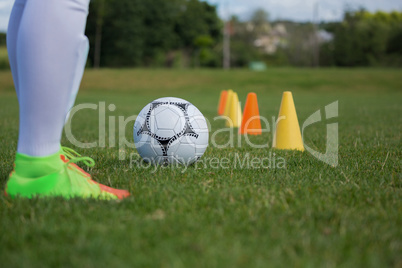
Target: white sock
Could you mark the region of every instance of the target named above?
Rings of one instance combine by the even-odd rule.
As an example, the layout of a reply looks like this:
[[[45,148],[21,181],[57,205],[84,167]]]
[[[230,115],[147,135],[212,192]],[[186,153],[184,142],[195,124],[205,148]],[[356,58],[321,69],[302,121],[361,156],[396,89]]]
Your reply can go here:
[[[16,55],[17,39],[18,31],[20,24],[21,18],[23,14],[24,9],[26,0],[16,0],[13,6],[8,26],[7,35],[7,50],[11,69],[13,76],[14,83],[16,91],[18,98],[19,92],[18,76]]]
[[[46,156],[56,153],[60,148],[60,141],[63,127],[67,113],[75,101],[75,96],[80,83],[86,58],[88,42],[84,34],[88,10],[89,0],[17,0],[15,5],[21,5],[23,10],[19,12],[15,6],[10,20],[11,22],[8,42],[9,46],[15,44],[11,51],[10,59],[20,105],[20,124],[18,146],[18,153],[34,156]]]

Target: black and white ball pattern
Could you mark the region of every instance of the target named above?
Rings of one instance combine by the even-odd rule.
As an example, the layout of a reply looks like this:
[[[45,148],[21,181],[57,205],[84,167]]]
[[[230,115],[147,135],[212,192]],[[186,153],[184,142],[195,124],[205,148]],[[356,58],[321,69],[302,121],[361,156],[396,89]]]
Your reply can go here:
[[[155,164],[160,164],[179,163],[185,165],[191,164],[198,160],[204,153],[208,145],[209,133],[207,123],[204,116],[194,105],[187,101],[179,98],[167,97],[154,100],[143,108],[137,118],[134,125],[134,140],[136,148],[141,157],[147,162]]]

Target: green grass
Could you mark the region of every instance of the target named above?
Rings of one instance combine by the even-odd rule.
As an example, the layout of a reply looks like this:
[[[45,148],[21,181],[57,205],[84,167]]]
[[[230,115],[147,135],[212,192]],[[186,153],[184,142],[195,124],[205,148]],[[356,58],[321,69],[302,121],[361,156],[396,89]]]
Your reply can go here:
[[[7,70],[9,69],[9,65],[7,49],[6,46],[0,46],[0,70]]]
[[[228,169],[190,167],[184,172],[179,168],[158,169],[154,174],[150,169],[130,167],[130,160],[118,161],[119,149],[110,144],[106,135],[106,148],[75,149],[95,159],[98,164],[90,171],[97,180],[110,186],[129,189],[134,196],[119,203],[88,200],[14,200],[0,196],[0,263],[5,267],[77,266],[82,267],[263,267],[402,267],[402,201],[401,144],[402,122],[402,71],[389,69],[274,69],[261,73],[238,70],[227,72],[218,70],[178,71],[156,70],[103,70],[86,72],[77,102],[116,104],[115,112],[107,111],[106,118],[136,114],[150,101],[161,96],[177,96],[188,100],[197,106],[212,123],[212,131],[222,129],[222,121],[214,121],[220,89],[236,89],[243,104],[248,91],[254,91],[258,95],[261,115],[271,118],[278,115],[282,91],[292,90],[301,126],[307,116],[339,99],[339,117],[328,122],[339,122],[339,166],[333,168],[317,160],[307,152],[276,151],[271,148],[253,149],[245,144],[221,150],[210,145],[203,159],[228,156],[234,162],[236,153],[244,157],[249,153],[250,157],[265,157],[273,153],[286,160],[286,169],[242,169],[232,163]],[[0,72],[0,177],[3,187],[11,170],[16,148],[18,125],[18,106],[9,72]],[[77,114],[73,122],[73,132],[79,141],[96,141],[98,137],[98,111],[86,110]],[[325,152],[326,121],[309,127],[305,132],[306,144]],[[252,140],[262,144],[272,144],[272,133],[266,133]],[[132,121],[124,132],[128,141],[132,141]],[[221,134],[217,140],[225,141],[228,134]],[[135,149],[125,148],[127,153],[134,153]],[[64,136],[63,145],[71,146]]]

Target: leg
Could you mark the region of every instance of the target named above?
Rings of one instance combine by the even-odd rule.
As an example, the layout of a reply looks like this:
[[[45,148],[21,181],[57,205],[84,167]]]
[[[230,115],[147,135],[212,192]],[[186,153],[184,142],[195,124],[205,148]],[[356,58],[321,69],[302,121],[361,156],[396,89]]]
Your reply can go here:
[[[90,158],[81,156],[70,149],[61,148],[60,141],[66,115],[74,102],[82,76],[88,50],[88,41],[84,34],[89,0],[26,0],[17,0],[12,19],[11,27],[13,31],[9,39],[10,59],[20,105],[20,129],[17,153],[15,163],[15,167],[7,183],[6,193],[13,197],[17,196],[28,197],[38,196],[89,197],[108,199],[126,198],[129,194],[126,190],[117,190],[92,181],[91,176],[74,164],[80,160],[89,166],[94,166],[94,161]],[[20,3],[25,3],[25,7],[19,7]]]
[[[13,74],[14,83],[16,91],[18,98],[19,92],[18,76],[17,65],[17,53],[16,49],[17,45],[17,38],[21,20],[24,11],[26,0],[16,0],[13,7],[10,18],[7,33],[7,48],[9,59],[11,70]]]
[[[74,102],[71,97],[73,86],[78,89],[80,77],[76,76],[76,71],[82,57],[82,48],[87,46],[87,40],[84,34],[89,0],[81,0],[77,1],[69,0],[28,0],[21,21],[18,33],[17,52],[16,57],[17,61],[17,73],[20,107],[20,131],[18,145],[18,152],[24,154],[32,156],[45,156],[56,153],[60,148],[60,140],[65,119],[69,106]]]

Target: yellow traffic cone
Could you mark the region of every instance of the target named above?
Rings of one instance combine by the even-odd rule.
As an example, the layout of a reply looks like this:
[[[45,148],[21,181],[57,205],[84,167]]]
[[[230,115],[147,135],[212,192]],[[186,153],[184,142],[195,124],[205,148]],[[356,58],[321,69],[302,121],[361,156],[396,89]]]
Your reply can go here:
[[[231,102],[229,103],[230,107],[229,112],[229,118],[226,123],[226,126],[231,127],[240,127],[241,125],[242,115],[241,108],[237,93],[233,92],[232,96],[230,100]]]
[[[299,125],[292,95],[292,93],[288,91],[283,93],[282,100],[278,117],[276,125],[276,129],[273,142],[273,148],[282,149],[297,150],[304,151],[304,148]]]
[[[227,93],[227,97],[224,111],[223,116],[229,117],[230,110],[230,106],[232,102],[233,94],[234,93],[233,90],[228,90]]]

